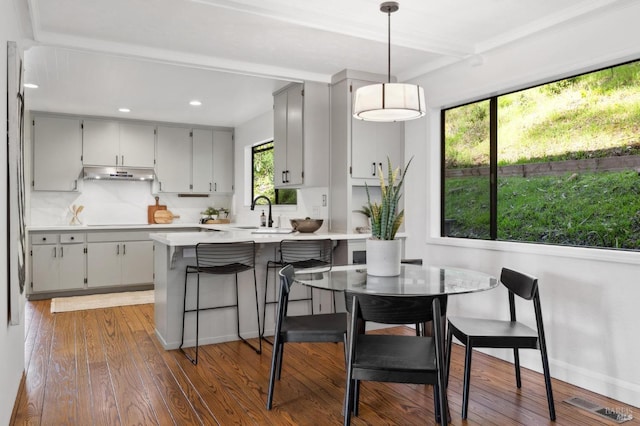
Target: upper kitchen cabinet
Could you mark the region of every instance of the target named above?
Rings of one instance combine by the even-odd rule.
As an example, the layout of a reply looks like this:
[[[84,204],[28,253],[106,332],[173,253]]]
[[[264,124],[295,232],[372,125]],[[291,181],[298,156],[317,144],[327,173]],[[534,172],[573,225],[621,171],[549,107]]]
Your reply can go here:
[[[274,94],[274,171],[275,187],[280,188],[294,188],[320,186],[328,186],[329,142],[329,89],[327,84],[308,82],[291,84]]]
[[[234,146],[233,135],[232,131],[216,130],[213,133],[213,192],[218,193],[231,193],[234,191],[233,182]]]
[[[333,76],[331,87],[331,152],[329,198],[330,231],[339,232],[355,232],[355,228],[365,224],[360,222],[362,214],[355,212],[361,209],[366,200],[366,192],[363,187],[366,183],[373,193],[379,193],[379,181],[378,168],[380,164],[386,174],[387,157],[391,160],[393,167],[403,166],[404,153],[404,127],[402,123],[375,122],[362,121],[352,117],[353,97],[357,88],[382,81],[386,81],[386,77],[356,71],[346,70]]]
[[[158,192],[179,193],[187,193],[191,192],[191,169],[192,153],[191,128],[158,126],[157,133],[157,161],[156,166],[157,188]]]
[[[157,161],[156,168],[157,182],[156,191],[167,193],[224,194],[233,192],[233,134],[231,130],[215,130],[207,128],[159,127],[157,141]]]
[[[82,137],[81,120],[76,117],[64,116],[42,115],[34,113],[32,122],[33,154],[33,177],[32,186],[34,191],[78,191],[78,178],[82,170]]]
[[[150,168],[154,167],[155,154],[154,150],[155,138],[155,126],[141,123],[95,119],[84,119],[83,124],[83,164],[92,166],[131,167]]]

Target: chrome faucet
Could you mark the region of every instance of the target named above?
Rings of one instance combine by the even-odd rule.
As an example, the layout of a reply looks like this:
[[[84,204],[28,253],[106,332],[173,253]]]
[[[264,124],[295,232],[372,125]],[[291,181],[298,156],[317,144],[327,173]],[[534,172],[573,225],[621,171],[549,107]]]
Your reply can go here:
[[[259,195],[252,201],[251,208],[249,208],[253,211],[255,209],[256,201],[260,199],[264,199],[267,201],[268,205],[268,214],[267,225],[268,227],[272,227],[273,223],[272,216],[272,207],[271,202],[269,198],[263,195]]]

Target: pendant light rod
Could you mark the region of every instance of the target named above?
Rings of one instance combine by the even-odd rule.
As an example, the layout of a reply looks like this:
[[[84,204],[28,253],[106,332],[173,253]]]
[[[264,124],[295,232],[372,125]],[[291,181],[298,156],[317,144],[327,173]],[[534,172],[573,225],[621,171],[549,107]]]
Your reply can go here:
[[[391,81],[391,31],[390,27],[391,23],[391,13],[395,12],[399,10],[399,3],[391,1],[389,2],[383,2],[380,6],[380,11],[388,15],[388,83],[392,82]]]

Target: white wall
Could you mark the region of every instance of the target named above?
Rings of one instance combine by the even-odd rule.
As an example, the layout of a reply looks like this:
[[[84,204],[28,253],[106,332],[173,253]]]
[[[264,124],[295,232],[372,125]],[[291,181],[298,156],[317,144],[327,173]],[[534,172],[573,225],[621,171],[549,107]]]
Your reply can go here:
[[[16,285],[14,282],[8,283],[6,279],[8,267],[6,254],[8,230],[6,226],[7,222],[7,201],[6,197],[7,179],[7,161],[5,144],[0,151],[0,187],[2,188],[0,200],[0,250],[3,254],[0,258],[0,380],[2,387],[0,394],[0,425],[8,425],[10,419],[24,367],[24,314],[21,314],[20,325],[16,326],[8,325],[7,297],[9,284]],[[6,141],[6,127],[7,105],[6,101],[7,85],[7,41],[13,41],[20,42],[22,38],[18,26],[19,18],[14,1],[1,1],[0,6],[0,89],[3,99],[0,103],[0,131],[3,141]],[[24,299],[20,298],[20,309],[23,313]],[[17,276],[12,276],[12,280],[16,280]]]
[[[591,15],[539,37],[533,37],[484,54],[484,64],[475,67],[462,63],[419,77],[416,81],[424,87],[430,109],[427,119],[406,123],[406,156],[416,155],[406,186],[407,257],[424,257],[424,262],[472,268],[498,275],[501,267],[514,268],[537,276],[539,280],[552,376],[640,407],[640,341],[637,337],[638,307],[640,300],[640,253],[496,242],[470,241],[451,238],[439,238],[440,178],[440,107],[458,104],[490,95],[640,57],[640,27],[636,24],[640,13],[640,2],[623,2],[613,10]],[[449,313],[488,317],[498,315],[508,319],[506,293],[502,289],[476,295],[455,296],[451,301]],[[541,371],[538,351],[524,351],[523,365]],[[534,326],[533,314],[521,311],[520,319]],[[510,352],[494,350],[494,354],[511,360]]]
[[[263,208],[257,208],[253,211],[250,210],[251,196],[251,187],[245,183],[251,181],[251,146],[273,140],[273,110],[270,110],[236,127],[235,132],[235,173],[234,177],[235,187],[232,210],[236,213],[236,221],[240,223],[259,225],[259,217]],[[322,206],[322,196],[328,193],[328,188],[324,187],[298,189],[298,206],[273,206],[274,227],[278,217],[281,218],[282,227],[290,227],[289,219],[309,217],[326,219],[319,231],[327,231],[328,206]]]

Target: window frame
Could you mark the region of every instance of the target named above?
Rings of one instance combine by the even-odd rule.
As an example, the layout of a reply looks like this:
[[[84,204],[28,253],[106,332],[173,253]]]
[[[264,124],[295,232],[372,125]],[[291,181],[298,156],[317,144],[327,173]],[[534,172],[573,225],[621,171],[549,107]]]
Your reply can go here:
[[[254,158],[255,154],[269,151],[273,151],[275,154],[275,149],[274,138],[257,144],[251,147],[251,200],[253,200],[259,195],[264,195],[262,194],[255,194],[254,190],[255,188],[255,178],[256,178],[253,165],[254,165]],[[296,196],[296,203],[280,203],[280,193],[281,189],[275,187],[275,182],[272,182],[274,187],[274,198],[272,201],[271,199],[272,205],[285,206],[297,206],[297,193]],[[292,191],[296,191],[296,189],[288,189]],[[264,147],[267,145],[272,145],[269,147]]]
[[[600,259],[594,256],[585,256],[585,251],[592,253],[596,251],[608,251],[615,253],[637,254],[640,249],[630,249],[598,246],[565,245],[546,243],[535,241],[515,241],[498,239],[498,140],[498,99],[503,96],[551,84],[633,63],[640,63],[640,57],[622,62],[599,67],[586,71],[540,82],[532,85],[524,85],[516,89],[494,92],[493,96],[475,98],[474,100],[446,107],[440,109],[440,217],[439,234],[437,240],[445,245],[462,245],[456,242],[465,241],[464,246],[488,248],[495,248],[495,243],[499,246],[542,247],[542,250],[553,248],[560,250],[576,250],[576,257]],[[489,165],[490,239],[448,237],[446,234],[445,199],[446,169],[446,123],[445,116],[447,111],[483,101],[490,101],[490,115],[489,120],[490,134],[489,138],[490,152]],[[626,261],[616,257],[617,261],[624,262]],[[526,248],[518,251],[529,252]],[[640,263],[634,257],[635,263]]]

